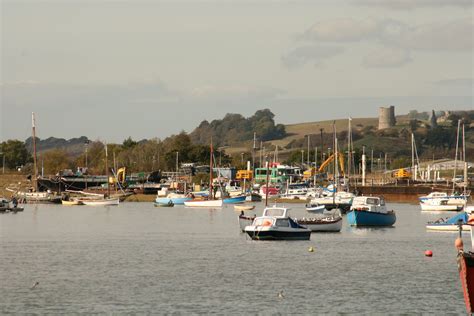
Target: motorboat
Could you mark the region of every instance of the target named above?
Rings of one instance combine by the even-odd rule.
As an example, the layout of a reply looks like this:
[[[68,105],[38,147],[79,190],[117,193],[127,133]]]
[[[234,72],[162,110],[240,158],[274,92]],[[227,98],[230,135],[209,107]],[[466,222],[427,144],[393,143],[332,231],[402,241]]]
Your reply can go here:
[[[466,192],[465,194],[451,194],[451,195],[445,192],[441,192],[435,191],[436,192],[432,192],[428,195],[419,197],[420,205],[421,203],[425,204],[429,204],[428,205],[439,200],[447,201],[446,204],[451,205],[465,206],[470,197],[470,192]]]
[[[459,231],[459,225],[462,224],[462,231],[470,231],[471,227],[470,225],[467,225],[468,219],[469,216],[467,212],[461,212],[450,218],[441,218],[435,221],[427,223],[426,228],[427,230],[438,231]]]
[[[184,205],[184,202],[192,200],[194,198],[189,194],[174,193],[170,193],[165,197],[158,197],[155,199],[155,203],[160,204],[167,204],[171,201],[174,205]]]
[[[265,208],[262,216],[256,217],[251,225],[245,227],[245,232],[254,240],[310,240],[311,230],[298,224],[294,220],[289,217],[289,209],[287,208],[274,206]]]
[[[449,204],[449,199],[445,198],[436,198],[438,199],[434,199],[424,200],[420,202],[420,206],[422,211],[460,211],[463,209],[464,205],[453,204]]]
[[[295,221],[302,226],[306,227],[313,232],[340,232],[342,228],[342,216],[323,216],[321,217],[311,218],[307,218],[295,219]]]
[[[90,206],[115,206],[119,205],[119,198],[105,198],[103,199],[85,199],[80,201],[85,205]]]
[[[307,185],[297,184],[288,184],[286,192],[278,197],[281,199],[297,199],[306,200],[307,198],[308,187]]]
[[[258,202],[262,201],[262,197],[259,193],[253,192],[249,193],[247,193],[246,197],[246,201],[249,202]]]
[[[272,187],[264,185],[260,188],[260,192],[259,193],[263,200],[267,198],[267,189],[268,191],[268,199],[276,198],[279,197],[280,193],[279,188],[275,187]]]
[[[347,215],[347,220],[350,226],[392,226],[396,221],[396,216],[393,210],[388,211],[383,197],[367,196],[362,196],[353,198],[352,205],[350,211]]]
[[[25,209],[24,208],[16,206],[17,205],[10,206],[10,201],[4,198],[0,198],[0,213],[6,213],[11,212],[15,213],[17,212],[21,212]]]

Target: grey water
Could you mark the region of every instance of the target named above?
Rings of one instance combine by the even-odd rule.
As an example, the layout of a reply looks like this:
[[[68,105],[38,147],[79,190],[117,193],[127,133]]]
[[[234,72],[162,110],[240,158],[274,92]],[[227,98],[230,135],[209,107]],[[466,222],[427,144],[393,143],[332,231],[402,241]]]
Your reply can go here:
[[[101,207],[46,205],[27,205],[23,213],[0,215],[0,314],[93,314],[151,314],[174,313],[261,314],[394,313],[466,313],[458,275],[454,242],[457,233],[426,232],[425,222],[451,214],[422,214],[417,205],[389,204],[398,213],[395,228],[363,229],[348,227],[345,219],[341,233],[313,233],[310,241],[253,241],[239,231],[238,214],[231,206],[219,210],[193,209],[176,206],[172,208],[154,208],[151,203],[123,203],[117,207]],[[291,215],[296,217],[308,216],[302,205],[291,204]],[[256,209],[246,214],[262,213],[263,205],[258,203]],[[423,256],[428,248],[435,254],[430,258]],[[308,252],[309,247],[314,247],[315,252]]]

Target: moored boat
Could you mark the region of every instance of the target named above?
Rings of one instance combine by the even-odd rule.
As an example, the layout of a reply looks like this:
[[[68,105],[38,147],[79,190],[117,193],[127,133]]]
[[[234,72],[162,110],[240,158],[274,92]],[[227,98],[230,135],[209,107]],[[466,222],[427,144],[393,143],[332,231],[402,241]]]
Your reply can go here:
[[[242,211],[253,210],[255,207],[255,205],[235,205],[234,208],[235,210]]]
[[[323,216],[325,217],[311,218],[307,218],[295,219],[295,221],[302,226],[306,227],[313,232],[340,232],[342,228],[342,216]]]
[[[168,203],[156,203],[155,201],[154,206],[157,207],[174,207],[174,204],[171,199],[170,201],[169,199]]]
[[[244,203],[246,199],[246,196],[244,195],[240,195],[238,196],[237,196],[226,198],[223,199],[223,203],[226,204],[231,204]]]
[[[420,206],[422,211],[460,211],[463,209],[464,205],[453,204],[449,204],[449,200],[448,199],[444,199],[438,198],[440,199],[435,199],[425,200],[420,202]]]
[[[114,206],[119,205],[119,199],[117,198],[108,198],[104,199],[92,199],[87,200],[85,199],[80,201],[85,205],[90,206]]]
[[[322,214],[326,209],[324,205],[316,204],[311,204],[311,203],[306,205],[306,211],[311,213],[315,213]]]
[[[243,213],[243,210],[239,216],[239,225],[241,232],[245,232],[245,227],[246,227],[252,224],[253,221],[256,217],[256,215],[248,216]]]
[[[83,205],[84,203],[80,200],[76,199],[73,199],[69,200],[61,200],[61,204],[67,206]]]
[[[245,227],[245,232],[254,240],[309,240],[311,235],[311,230],[300,225],[290,218],[288,212],[287,208],[274,206],[265,208],[262,216],[256,217],[251,225]]]
[[[459,225],[462,224],[462,231],[470,231],[471,227],[470,225],[467,225],[468,217],[468,213],[462,212],[450,218],[445,219],[441,218],[433,222],[429,222],[426,226],[426,230],[439,231],[459,231]]]
[[[351,208],[351,210],[347,215],[347,220],[349,225],[354,226],[392,226],[396,221],[396,216],[393,210],[389,211],[387,210],[385,202],[383,198],[379,197],[367,197],[363,196],[354,198]]]
[[[171,202],[175,205],[184,205],[185,202],[188,201],[192,200],[192,197],[184,194],[171,193],[164,197],[158,197],[155,199],[155,203],[160,204],[167,204]]]
[[[220,199],[218,200],[198,199],[192,199],[194,200],[185,201],[184,204],[185,206],[190,207],[198,207],[211,208],[215,208],[222,207],[223,205],[223,200]]]

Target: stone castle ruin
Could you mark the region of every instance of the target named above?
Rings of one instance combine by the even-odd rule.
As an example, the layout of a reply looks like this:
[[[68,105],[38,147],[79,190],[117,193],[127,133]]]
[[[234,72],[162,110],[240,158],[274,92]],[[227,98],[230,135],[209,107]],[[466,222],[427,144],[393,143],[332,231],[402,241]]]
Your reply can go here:
[[[390,106],[388,107],[380,107],[379,110],[379,123],[378,130],[386,129],[395,126],[396,122],[395,115],[395,108],[394,106]]]

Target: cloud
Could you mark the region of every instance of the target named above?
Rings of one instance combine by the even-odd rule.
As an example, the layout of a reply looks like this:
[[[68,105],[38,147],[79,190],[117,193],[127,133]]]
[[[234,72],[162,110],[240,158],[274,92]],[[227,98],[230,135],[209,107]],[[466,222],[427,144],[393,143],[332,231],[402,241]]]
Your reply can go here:
[[[374,51],[364,58],[362,63],[365,67],[370,68],[398,67],[402,66],[411,61],[409,50],[403,49],[386,47],[382,47]]]
[[[474,78],[470,77],[472,78],[456,78],[441,80],[433,82],[435,85],[440,86],[460,87],[474,87]]]
[[[392,37],[389,44],[404,48],[416,50],[432,50],[443,51],[466,50],[472,50],[474,42],[473,38],[474,30],[474,22],[471,17],[442,23],[437,23],[427,24],[405,29],[398,35]]]
[[[290,68],[297,68],[302,66],[308,63],[312,63],[317,66],[321,64],[325,60],[340,54],[344,52],[344,48],[337,46],[318,46],[314,45],[312,46],[304,46],[296,48],[291,51],[283,56],[282,57],[282,62],[285,67]]]
[[[311,41],[327,41],[338,42],[359,41],[376,35],[379,31],[379,22],[373,19],[355,20],[352,18],[337,18],[318,22],[313,25],[302,34],[298,38]]]
[[[422,8],[437,7],[448,7],[446,6],[465,8],[471,7],[473,4],[472,0],[357,0],[352,3],[368,6],[375,7],[373,6],[380,7],[389,9],[400,10],[410,10]]]

